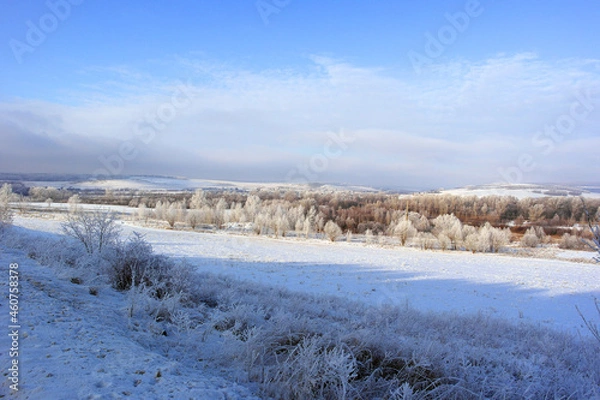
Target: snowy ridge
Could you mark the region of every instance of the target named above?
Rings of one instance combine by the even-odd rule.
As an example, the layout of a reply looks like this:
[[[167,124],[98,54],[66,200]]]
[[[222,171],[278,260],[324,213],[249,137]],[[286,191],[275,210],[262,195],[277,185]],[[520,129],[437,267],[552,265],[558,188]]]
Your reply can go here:
[[[96,179],[56,180],[41,180],[29,181],[25,178],[18,180],[12,179],[23,183],[29,186],[53,187],[58,188],[81,190],[133,190],[153,192],[172,191],[192,191],[196,189],[217,190],[233,189],[247,191],[262,189],[277,190],[309,190],[369,192],[378,192],[379,190],[367,186],[351,185],[317,184],[305,184],[286,182],[247,182],[204,179],[195,179],[180,177],[143,176],[129,176],[110,179]]]
[[[557,196],[564,197],[578,197],[580,196],[592,198],[600,198],[600,194],[596,189],[596,187],[590,186],[575,187],[560,185],[513,184],[491,184],[489,185],[467,186],[462,188],[450,189],[441,189],[435,193],[463,196],[475,196],[479,197],[490,196],[512,196],[519,199],[528,198],[553,197]]]

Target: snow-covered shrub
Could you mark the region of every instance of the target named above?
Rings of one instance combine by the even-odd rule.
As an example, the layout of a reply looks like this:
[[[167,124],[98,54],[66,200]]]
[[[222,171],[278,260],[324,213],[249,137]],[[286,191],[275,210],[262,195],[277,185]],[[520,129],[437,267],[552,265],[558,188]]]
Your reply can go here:
[[[324,231],[327,236],[331,242],[335,242],[336,239],[341,235],[342,235],[342,231],[340,227],[332,220],[331,220],[326,223],[324,227]]]
[[[540,242],[540,238],[538,236],[534,227],[530,227],[526,232],[521,239],[521,245],[525,247],[535,248],[535,247],[539,246]]]
[[[372,244],[374,240],[374,238],[373,233],[371,229],[367,229],[365,232],[365,240],[367,244]]]
[[[109,256],[110,266],[109,279],[114,288],[118,290],[127,290],[134,286],[139,286],[152,287],[155,292],[156,297],[160,297],[165,290],[163,287],[169,276],[170,262],[166,257],[154,254],[151,245],[145,241],[142,235],[134,232],[135,234],[124,243],[114,246],[113,253]]]
[[[119,238],[120,230],[116,223],[116,217],[114,213],[99,211],[88,213],[81,212],[67,215],[67,219],[62,225],[62,230],[66,235],[76,239],[84,246],[85,250],[88,254],[101,253],[108,248],[116,244]]]
[[[324,339],[317,337],[309,337],[301,340],[299,344],[292,347],[288,353],[282,353],[282,359],[272,371],[272,375],[268,377],[270,392],[283,400],[306,399],[336,399],[343,400],[348,398],[351,390],[351,382],[356,376],[356,363],[352,355],[343,346],[327,343]]]
[[[491,253],[499,252],[501,248],[509,244],[512,235],[509,228],[502,229],[493,227],[488,221],[478,230],[479,240],[478,251],[485,252],[493,252]]]
[[[166,256],[155,254],[151,246],[142,235],[135,233],[126,241],[115,246],[111,254],[106,257],[109,261],[109,281],[114,288],[121,291],[130,290],[142,292],[150,297],[161,301],[157,309],[165,309],[169,315],[174,309],[174,305],[185,302],[199,302],[192,293],[195,282],[195,278],[190,267],[186,264],[176,263]]]
[[[12,223],[13,214],[10,205],[13,195],[12,190],[12,186],[8,184],[4,184],[0,189],[0,229],[4,228]]]
[[[568,233],[564,233],[559,243],[559,248],[563,249],[580,250],[586,247],[581,238],[575,235],[572,235]]]

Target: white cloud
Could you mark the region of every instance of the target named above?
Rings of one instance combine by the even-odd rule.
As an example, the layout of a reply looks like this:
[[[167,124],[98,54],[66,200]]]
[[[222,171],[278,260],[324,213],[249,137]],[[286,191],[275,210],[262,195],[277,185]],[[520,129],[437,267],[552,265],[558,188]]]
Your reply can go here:
[[[327,133],[344,129],[354,134],[357,140],[339,157],[330,161],[327,169],[317,174],[320,181],[337,180],[345,182],[391,184],[406,181],[423,187],[498,181],[497,167],[510,165],[523,152],[539,151],[531,148],[531,137],[568,110],[577,92],[583,88],[593,88],[600,94],[599,60],[563,60],[548,63],[531,53],[511,56],[503,55],[477,62],[459,61],[437,66],[427,74],[418,76],[383,68],[358,66],[317,55],[302,68],[260,71],[240,70],[227,65],[183,58],[172,60],[180,74],[168,79],[122,66],[103,69],[91,68],[81,75],[87,80],[76,92],[71,89],[67,105],[30,99],[0,104],[0,121],[33,135],[46,135],[76,154],[87,154],[78,172],[92,172],[99,156],[115,154],[123,141],[132,141],[140,154],[126,163],[124,173],[134,172],[173,173],[194,176],[203,171],[218,174],[231,174],[230,178],[283,180],[290,169],[321,152],[328,139]],[[147,143],[141,141],[135,128],[170,105],[182,82],[186,83],[190,103],[176,108],[172,120],[155,122],[155,138]],[[578,137],[594,137],[600,125],[600,103],[597,110],[579,128]],[[7,151],[34,166],[36,162],[32,148],[12,140]],[[556,170],[541,162],[533,178],[552,181]],[[71,171],[72,162],[56,157],[54,171]],[[576,175],[578,154],[563,150],[562,160],[573,160],[572,175]],[[94,147],[63,138],[79,138],[87,143],[103,143]],[[583,146],[576,149],[584,153],[591,150]],[[581,165],[581,176],[590,176]]]

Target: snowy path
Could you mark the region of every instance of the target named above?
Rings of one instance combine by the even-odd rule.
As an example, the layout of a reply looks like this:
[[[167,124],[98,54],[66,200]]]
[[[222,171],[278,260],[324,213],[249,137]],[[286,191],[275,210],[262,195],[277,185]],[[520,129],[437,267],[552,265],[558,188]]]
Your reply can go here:
[[[144,234],[156,251],[174,257],[184,257],[199,270],[225,274],[239,278],[311,293],[327,293],[375,304],[408,304],[420,310],[465,313],[482,313],[518,321],[540,323],[545,326],[588,334],[574,306],[579,307],[586,316],[597,317],[593,302],[595,297],[600,298],[600,266],[555,260],[517,258],[492,254],[473,254],[465,252],[451,252],[425,251],[403,248],[385,248],[340,242],[333,244],[324,241],[287,239],[277,240],[261,237],[162,230],[125,225],[124,234],[134,230]],[[56,231],[58,222],[18,218],[16,224],[34,229]]]

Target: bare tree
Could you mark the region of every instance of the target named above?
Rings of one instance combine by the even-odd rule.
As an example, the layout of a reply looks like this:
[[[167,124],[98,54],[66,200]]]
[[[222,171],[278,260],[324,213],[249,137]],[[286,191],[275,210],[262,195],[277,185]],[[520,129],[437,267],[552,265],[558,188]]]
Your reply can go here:
[[[114,213],[99,211],[91,213],[83,213],[69,214],[66,221],[62,225],[63,232],[67,235],[76,239],[82,243],[87,253],[90,254],[102,253],[108,246],[113,245],[117,242],[120,234],[120,229],[116,224],[116,217]]]

